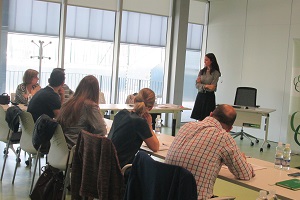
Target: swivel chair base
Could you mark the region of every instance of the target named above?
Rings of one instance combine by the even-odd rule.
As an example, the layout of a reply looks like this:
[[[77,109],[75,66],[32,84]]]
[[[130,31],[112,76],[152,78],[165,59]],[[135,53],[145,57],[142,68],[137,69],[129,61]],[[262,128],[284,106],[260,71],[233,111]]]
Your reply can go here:
[[[243,127],[240,132],[233,132],[230,134],[234,137],[232,138],[235,138],[239,136],[240,136],[240,139],[243,140],[245,136],[248,140],[252,141],[251,142],[250,145],[253,146],[254,144],[254,143],[251,138],[255,139],[255,142],[258,143],[259,143],[259,140],[255,137],[243,131]]]

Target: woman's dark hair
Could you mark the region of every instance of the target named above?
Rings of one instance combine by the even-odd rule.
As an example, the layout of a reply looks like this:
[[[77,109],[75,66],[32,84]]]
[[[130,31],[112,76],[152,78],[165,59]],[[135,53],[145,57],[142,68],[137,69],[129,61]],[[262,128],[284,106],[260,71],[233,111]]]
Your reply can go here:
[[[210,59],[211,63],[211,64],[210,68],[211,66],[210,74],[214,72],[216,70],[221,74],[217,60],[214,54],[212,53],[207,53],[205,56]],[[207,68],[206,66],[201,70],[200,71],[200,75],[202,75],[206,73]]]
[[[69,127],[78,122],[80,118],[80,114],[79,114],[81,110],[84,106],[84,104],[97,105],[99,104],[99,83],[97,79],[97,78],[92,75],[88,75],[83,78],[80,82],[75,91],[74,95],[67,101],[63,104],[60,110],[60,114],[58,116],[57,121],[65,127]]]

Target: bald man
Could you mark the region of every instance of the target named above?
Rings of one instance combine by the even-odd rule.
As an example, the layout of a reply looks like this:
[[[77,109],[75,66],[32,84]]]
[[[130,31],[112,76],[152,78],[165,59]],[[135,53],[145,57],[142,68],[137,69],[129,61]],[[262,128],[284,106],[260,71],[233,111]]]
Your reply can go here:
[[[247,162],[243,153],[241,153],[233,137],[228,133],[232,128],[232,126],[236,118],[236,112],[232,106],[223,104],[218,106],[208,117],[201,121],[193,122],[188,123],[181,127],[172,144],[169,150],[165,160],[166,163],[180,166],[185,168],[191,172],[194,176],[197,184],[198,199],[208,199],[213,197],[213,188],[222,165],[226,165],[234,176],[239,179],[248,180],[255,176],[252,166]]]

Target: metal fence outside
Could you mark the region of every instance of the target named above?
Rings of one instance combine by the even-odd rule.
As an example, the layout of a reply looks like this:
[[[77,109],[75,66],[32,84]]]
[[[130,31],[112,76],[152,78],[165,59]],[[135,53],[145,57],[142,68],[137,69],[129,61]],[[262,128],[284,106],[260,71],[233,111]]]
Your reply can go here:
[[[151,89],[155,92],[157,99],[157,103],[162,103],[162,99],[163,83],[162,81],[156,81],[136,79],[132,79],[124,77],[118,77],[118,86],[117,103],[125,103],[126,97],[130,94],[137,92],[141,89],[147,87]],[[18,85],[22,82],[24,71],[7,71],[6,82],[6,92],[9,94],[15,92]],[[111,76],[107,76],[96,74],[92,74],[99,80],[100,89],[104,94],[107,104],[110,100],[111,90]],[[66,73],[66,78],[65,83],[74,91],[82,78],[90,74],[74,73]],[[45,87],[47,85],[49,76],[51,72],[42,72],[40,78],[41,87]]]

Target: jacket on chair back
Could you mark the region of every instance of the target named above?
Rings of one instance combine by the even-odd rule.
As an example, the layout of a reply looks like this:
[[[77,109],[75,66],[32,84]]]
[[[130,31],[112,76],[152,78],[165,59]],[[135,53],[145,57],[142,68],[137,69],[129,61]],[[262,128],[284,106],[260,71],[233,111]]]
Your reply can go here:
[[[38,150],[41,145],[40,153],[47,154],[49,153],[50,145],[50,141],[57,127],[58,123],[47,115],[46,114],[42,114],[37,120],[35,123],[34,129],[33,132],[32,142],[35,149]]]
[[[6,112],[6,115],[5,119],[8,124],[9,128],[14,132],[18,132],[19,126],[19,117],[18,117],[22,112],[22,110],[17,106],[12,106],[8,108]]]
[[[115,148],[112,142],[107,138],[96,134],[92,134],[82,130],[78,137],[72,165],[71,194],[71,200],[78,200],[82,197],[90,197],[97,198],[101,200],[119,200],[123,198],[124,190],[124,180],[121,171]]]
[[[172,165],[159,162],[154,160],[148,155],[145,152],[139,151],[134,160],[129,178],[127,184],[124,200],[130,200],[134,199],[143,200],[197,200],[197,188],[195,180],[192,174],[187,170],[179,166]]]

